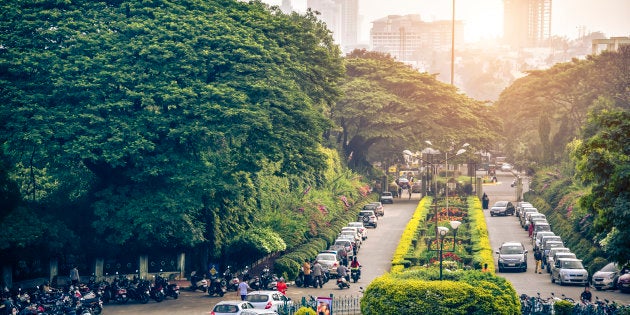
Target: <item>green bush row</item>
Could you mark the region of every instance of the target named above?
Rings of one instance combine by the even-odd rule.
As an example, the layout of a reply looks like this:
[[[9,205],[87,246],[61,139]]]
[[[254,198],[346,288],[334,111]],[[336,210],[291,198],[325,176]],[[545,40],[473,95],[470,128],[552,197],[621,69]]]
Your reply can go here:
[[[361,301],[361,313],[365,315],[378,314],[495,314],[520,314],[520,304],[515,291],[509,282],[502,278],[490,273],[485,273],[478,271],[460,271],[447,274],[449,280],[435,281],[437,275],[431,275],[432,269],[426,270],[414,270],[397,273],[390,273],[375,279],[367,288]]]
[[[478,197],[470,197],[468,200],[468,216],[470,224],[470,233],[472,248],[473,262],[474,268],[481,269],[486,263],[490,272],[494,272],[493,251],[489,240],[489,236],[481,202]]]

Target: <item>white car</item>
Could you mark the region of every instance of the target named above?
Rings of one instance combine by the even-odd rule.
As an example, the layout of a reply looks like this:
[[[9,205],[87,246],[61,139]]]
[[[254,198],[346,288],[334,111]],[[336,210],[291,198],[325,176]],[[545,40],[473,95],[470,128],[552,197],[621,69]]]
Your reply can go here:
[[[282,308],[292,308],[293,304],[293,301],[280,292],[272,290],[267,290],[263,291],[254,291],[247,294],[247,302],[251,303],[256,309],[265,309],[275,311],[277,312],[279,307]]]
[[[384,204],[387,203],[393,204],[394,202],[393,194],[390,192],[383,192],[380,197],[380,202]]]
[[[368,231],[366,227],[364,226],[362,222],[349,222],[347,226],[350,227],[354,227],[358,228],[363,240],[366,240],[368,236]]]
[[[505,172],[507,172],[511,171],[513,167],[512,165],[507,163],[503,163],[501,166],[501,170]]]
[[[221,301],[216,304],[213,309],[210,313],[212,315],[241,315],[244,310],[255,309],[255,308],[251,303],[247,301],[235,300],[229,300],[227,301]]]
[[[582,266],[581,260],[575,259],[564,258],[560,258],[555,263],[555,267],[551,276],[551,283],[559,282],[560,285],[571,284],[577,284],[584,285],[588,284],[588,273],[586,269]]]

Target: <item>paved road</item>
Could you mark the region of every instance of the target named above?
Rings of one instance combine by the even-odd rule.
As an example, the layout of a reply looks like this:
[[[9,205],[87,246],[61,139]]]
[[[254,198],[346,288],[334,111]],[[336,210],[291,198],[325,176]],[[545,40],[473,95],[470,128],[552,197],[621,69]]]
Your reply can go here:
[[[528,269],[526,273],[516,272],[497,273],[511,282],[519,294],[536,295],[539,291],[543,297],[550,297],[553,291],[558,298],[563,294],[574,299],[579,300],[580,293],[584,290],[581,286],[563,286],[551,283],[549,274],[544,271],[542,274],[535,274],[534,271],[535,264],[533,254],[533,250],[528,233],[521,228],[517,217],[513,216],[501,217],[491,217],[486,210],[486,220],[488,227],[492,248],[496,251],[504,241],[519,241],[523,243],[529,251],[528,260]],[[515,189],[510,187],[514,176],[510,173],[498,172],[498,178],[499,182],[495,185],[483,185],[484,190],[488,195],[490,199],[490,207],[495,201],[502,200],[516,201]],[[598,291],[592,290],[594,300],[596,295],[601,299],[606,299],[619,302],[625,305],[630,304],[630,294],[624,294],[617,291]],[[528,182],[526,178],[524,181],[524,192],[528,187]]]

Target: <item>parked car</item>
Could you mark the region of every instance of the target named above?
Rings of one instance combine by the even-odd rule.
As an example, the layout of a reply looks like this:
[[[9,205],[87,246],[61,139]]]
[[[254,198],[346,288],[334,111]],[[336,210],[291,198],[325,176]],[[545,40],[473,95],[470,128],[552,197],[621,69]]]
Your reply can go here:
[[[549,259],[549,253],[552,248],[563,248],[565,244],[561,241],[547,241],[543,244],[542,248],[543,252],[543,262],[547,262]],[[549,271],[549,269],[546,270]]]
[[[520,213],[519,220],[522,227],[525,227],[526,219],[528,214],[534,212],[534,213],[538,213],[538,210],[535,208],[523,208]]]
[[[510,269],[523,271],[524,273],[527,269],[527,251],[522,243],[518,242],[504,242],[496,253],[499,255],[498,260],[498,266],[499,272],[503,272]]]
[[[394,202],[394,196],[392,192],[390,192],[386,191],[388,192],[383,192],[380,197],[380,202],[385,203],[393,204]]]
[[[358,249],[361,247],[362,243],[361,244],[362,239],[361,239],[360,235],[358,235],[356,230],[343,230],[338,234],[337,238],[346,238],[350,239],[353,243],[353,247],[354,245]]]
[[[254,291],[247,294],[247,301],[252,304],[255,308],[260,309],[265,309],[274,311],[278,311],[278,307],[292,307],[294,302],[279,291],[273,290],[269,291]]]
[[[384,207],[382,202],[371,202],[370,204],[374,205],[376,206],[375,211],[374,209],[376,215],[383,216],[384,214]]]
[[[535,212],[527,212],[525,215],[525,223],[523,226],[524,229],[528,231],[529,225],[533,219],[537,218],[541,218],[546,219],[546,217],[543,213]]]
[[[513,204],[509,201],[498,201],[491,207],[490,212],[491,216],[499,215],[503,215],[505,216],[510,215],[514,215],[515,213],[515,208]]]
[[[348,260],[351,260],[354,255],[353,246],[351,241],[347,239],[336,239],[332,246],[331,247],[333,250],[339,247],[343,247],[347,254]]]
[[[557,281],[560,285],[571,284],[575,284],[586,285],[588,282],[588,272],[583,266],[581,260],[577,259],[563,258],[559,258],[554,264],[554,269],[551,275],[551,282],[554,283]]]
[[[226,301],[221,301],[216,304],[210,314],[213,315],[241,315],[244,310],[256,308],[248,301],[232,300],[228,300]]]
[[[341,263],[341,258],[336,251],[332,251],[322,251],[317,255],[315,260],[319,261],[321,265],[325,268],[329,270],[329,271],[332,276],[336,276],[337,272],[337,268]]]
[[[344,231],[350,231],[354,232],[357,238],[362,245],[362,243],[363,239],[362,234],[357,227],[352,227],[346,226],[341,229],[342,233]]]
[[[625,266],[621,269],[620,274],[617,283],[617,287],[621,292],[626,293],[630,293],[630,266]]]
[[[527,208],[534,208],[532,204],[528,202],[520,201],[522,202],[517,202],[516,206],[516,214],[520,219],[520,216],[522,209]]]
[[[358,221],[359,221],[363,222],[364,226],[371,226],[375,228],[377,227],[377,218],[374,211],[372,210],[361,210],[358,215]]]
[[[555,236],[555,232],[554,234],[552,231],[546,231],[542,232],[538,232],[535,237],[534,237],[532,242],[534,251],[536,251],[540,245],[543,237],[548,236]]]
[[[563,253],[569,253],[571,252],[569,248],[563,247],[555,247],[550,249],[547,255],[545,263],[546,265],[546,269],[548,273],[552,273],[552,267],[554,266],[556,253],[562,252]]]
[[[357,221],[355,222],[349,222],[347,226],[352,227],[357,227],[362,236],[362,238],[363,240],[367,239],[368,235],[368,233],[367,229],[364,225],[363,222],[359,222]]]
[[[551,230],[550,224],[547,222],[536,222],[534,225],[533,231],[532,233],[532,237],[535,238],[538,233],[543,232],[550,232]]]
[[[513,168],[513,166],[511,164],[507,163],[503,163],[501,166],[501,170],[505,172],[508,172],[512,170]]]
[[[597,290],[616,289],[617,283],[620,273],[620,269],[616,263],[613,262],[608,264],[593,274],[592,279],[592,283],[593,287]]]
[[[536,247],[535,245],[535,249],[538,249],[539,247],[544,248],[545,244],[549,241],[557,241],[562,242],[562,238],[560,236],[556,235],[548,235],[542,237],[539,244]],[[565,246],[560,246],[563,247]]]

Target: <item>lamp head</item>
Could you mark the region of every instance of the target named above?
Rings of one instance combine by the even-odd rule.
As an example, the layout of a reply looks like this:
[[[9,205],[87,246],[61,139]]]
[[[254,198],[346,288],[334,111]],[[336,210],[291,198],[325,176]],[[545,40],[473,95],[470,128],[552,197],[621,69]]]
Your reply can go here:
[[[432,142],[428,140],[425,140],[425,144],[426,143],[431,146],[433,146]]]
[[[441,236],[439,237],[443,237],[448,233],[449,229],[447,227],[443,227],[441,226],[437,228],[438,230],[438,234]]]
[[[466,152],[468,150],[464,149],[459,149],[456,154],[456,155],[460,155]]]
[[[461,222],[459,221],[453,220],[455,221],[450,221],[450,226],[455,230],[459,229],[458,228],[461,224]]]

